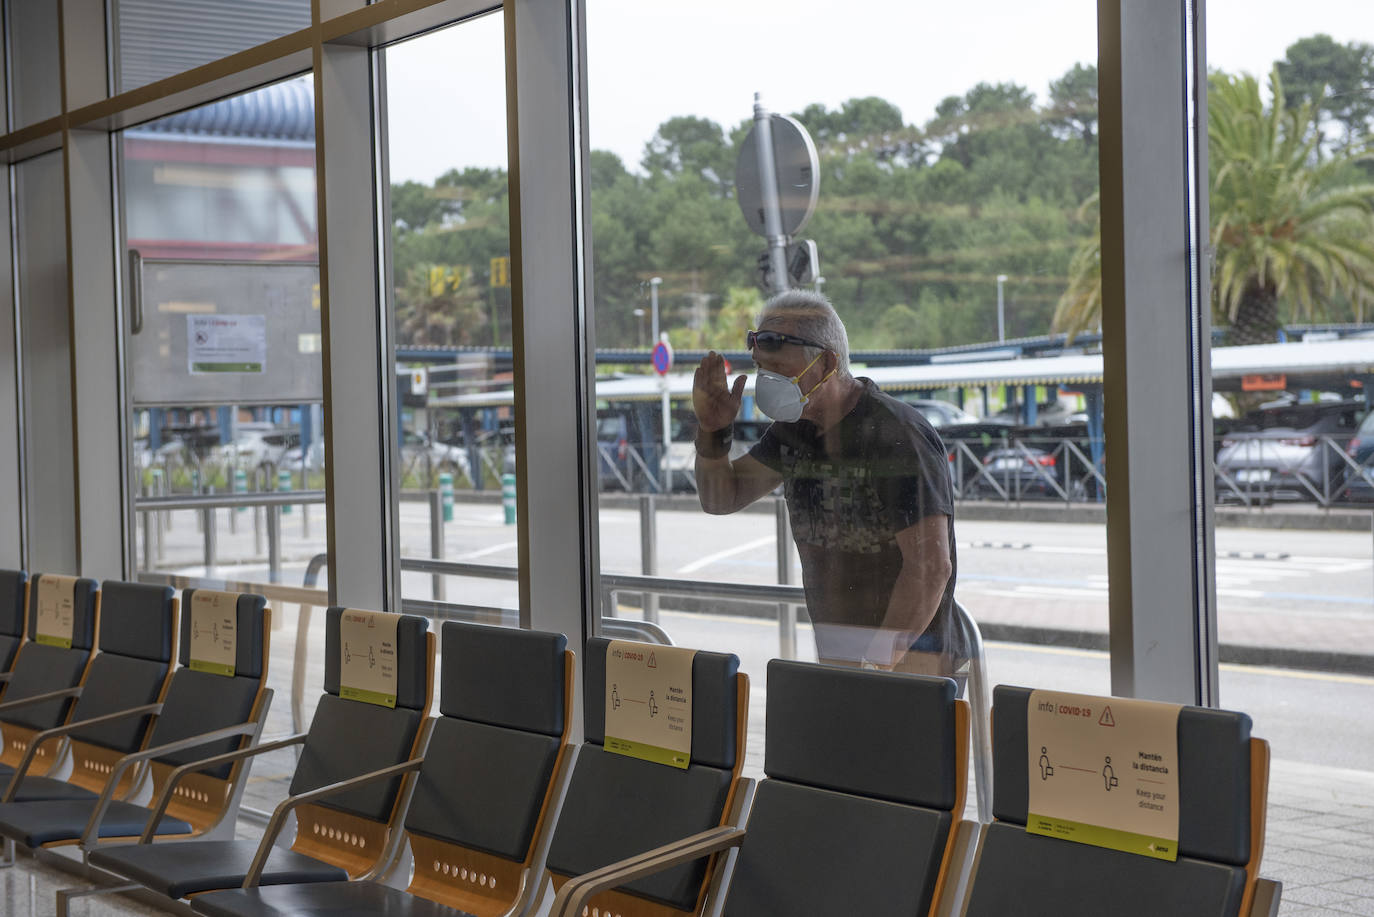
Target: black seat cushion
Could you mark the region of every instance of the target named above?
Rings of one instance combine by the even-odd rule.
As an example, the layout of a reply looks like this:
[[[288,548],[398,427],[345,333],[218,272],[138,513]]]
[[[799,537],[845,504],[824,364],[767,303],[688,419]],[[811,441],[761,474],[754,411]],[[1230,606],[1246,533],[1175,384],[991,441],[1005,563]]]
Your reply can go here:
[[[166,695],[162,712],[155,721],[149,747],[157,747],[249,720],[260,688],[260,680],[255,677],[227,677],[182,667],[174,674]],[[157,760],[168,765],[176,766],[231,751],[238,747],[241,738],[232,737],[159,756]],[[203,772],[220,780],[227,777],[233,764],[228,763]]]
[[[14,701],[72,687],[78,684],[90,658],[89,648],[63,648],[29,641],[19,650],[10,681],[0,697],[0,702]],[[65,721],[73,701],[69,699],[58,699],[14,709],[0,714],[0,720],[30,729],[41,730],[54,727]]]
[[[82,835],[95,806],[95,800],[56,801],[11,803],[0,805],[0,834],[32,848],[51,842],[79,839]],[[98,836],[102,838],[135,837],[140,836],[153,812],[144,807],[116,800],[111,803],[100,824]],[[193,830],[192,825],[165,815],[158,825],[158,834],[190,834]]]
[[[768,666],[767,722],[765,768],[768,775],[797,783],[937,809],[951,809],[955,802],[958,785],[965,775],[956,773],[957,743],[955,724],[956,685],[952,679],[860,670],[773,659]]]
[[[103,651],[92,659],[81,697],[77,701],[71,715],[73,723],[156,702],[161,695],[170,663]],[[151,716],[146,716],[130,717],[76,729],[72,734],[73,739],[126,753],[140,748]]]
[[[292,796],[407,761],[424,714],[419,711],[398,705],[394,709],[368,703],[340,699],[331,693],[320,698],[289,789]],[[373,782],[321,800],[319,804],[377,821],[385,821],[389,818],[402,778],[398,776],[390,780]]]
[[[0,633],[0,672],[8,672],[15,659],[17,651],[22,641],[20,637]]]
[[[397,623],[396,636],[397,687],[396,703],[398,708],[422,709],[428,705],[429,679],[427,647],[428,619],[413,615],[402,615]],[[326,638],[324,656],[324,689],[329,694],[337,696],[340,692],[340,622],[344,607],[332,606],[326,610]]]
[[[135,844],[101,847],[91,852],[90,862],[96,866],[129,878],[172,898],[179,898],[202,891],[240,887],[258,846],[256,840],[201,841],[140,845]],[[341,881],[348,879],[344,870],[290,850],[274,848],[269,857],[262,878],[263,885]]]
[[[25,587],[28,575],[23,571],[0,569],[0,635],[19,638],[23,632]],[[4,665],[0,670],[7,670],[9,660],[0,656],[0,660]]]
[[[738,659],[735,655],[698,651],[693,660],[692,737],[691,762],[731,770],[735,765],[737,736]],[[584,733],[586,742],[604,745],[606,672],[605,663],[606,651],[611,641],[600,637],[587,639],[584,666]]]
[[[100,651],[171,664],[174,629],[173,603],[176,594],[172,587],[110,580],[101,583],[101,622],[99,643]]]
[[[1251,721],[1248,715],[1230,711],[1185,706],[1178,715],[1179,855],[1238,865],[1247,864],[1250,851]],[[1030,766],[1027,751],[1027,706],[1032,691],[1026,688],[1000,685],[994,689],[993,721],[994,793],[995,818],[1025,826],[1028,804]]]
[[[566,876],[579,875],[720,825],[732,772],[693,763],[686,771],[616,754],[591,744],[581,747],[546,863],[551,870]],[[681,910],[692,910],[706,872],[705,858],[624,885],[623,889]]]
[[[484,851],[520,862],[528,851],[553,768],[559,745],[557,737],[442,717],[435,724],[405,825],[410,831]]]
[[[264,631],[263,622],[266,599],[261,595],[249,593],[240,593],[236,603],[236,646],[235,677],[258,679],[262,676]],[[181,615],[179,657],[182,666],[190,665],[190,652],[193,599],[196,589],[184,589],[181,605]]]
[[[315,917],[360,917],[364,915],[385,915],[389,917],[460,917],[465,913],[375,882],[351,882],[347,883],[319,883],[307,885],[285,885],[265,888],[225,890],[195,897],[191,902],[194,910],[209,917],[292,917],[297,914]]]
[[[1067,914],[1098,915],[1110,914],[1119,917],[1237,917],[1246,877],[1244,868],[1182,857],[1170,862],[1027,833],[1021,825],[996,823],[984,827],[985,838],[965,917],[988,917],[1015,914],[1019,917],[1063,917]]]
[[[443,624],[442,637],[441,711],[444,715],[558,737],[563,731],[566,636],[559,634],[449,621]]]
[[[929,909],[952,819],[950,813],[791,784],[770,778],[760,785],[725,907],[726,917],[754,917],[761,914],[925,914]]]
[[[99,795],[79,786],[60,780],[45,777],[26,776],[21,782],[13,802],[33,802],[55,800],[81,800],[94,801]]]

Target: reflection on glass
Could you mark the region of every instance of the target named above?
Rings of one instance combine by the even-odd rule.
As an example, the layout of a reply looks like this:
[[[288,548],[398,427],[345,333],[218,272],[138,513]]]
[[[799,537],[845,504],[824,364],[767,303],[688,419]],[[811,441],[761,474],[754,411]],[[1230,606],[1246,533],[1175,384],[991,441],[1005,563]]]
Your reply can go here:
[[[309,0],[199,0],[193,4],[177,0],[119,0],[114,4],[119,91],[123,92],[167,78],[310,26],[311,12]]]
[[[386,48],[391,230],[391,258],[399,422],[401,557],[433,557],[507,567],[516,566],[514,430],[511,348],[511,275],[502,16],[489,15]],[[500,620],[518,623],[516,584],[510,580],[444,577],[403,570],[402,595],[407,598],[450,600],[507,611]],[[452,135],[436,143],[436,133]]]
[[[313,93],[309,78],[298,78],[127,130],[121,135],[122,207],[131,277],[128,371],[132,416],[135,498],[176,496],[194,499],[243,495],[234,507],[135,512],[139,569],[150,572],[261,582],[302,582],[312,559],[325,551],[322,383],[315,187]],[[275,506],[252,502],[255,493],[301,492],[301,503]]]
[[[671,43],[633,39],[665,30],[663,11],[617,0],[599,0],[588,8],[592,242],[598,360],[597,436],[602,576],[616,600],[603,614],[656,621],[676,643],[734,651],[756,679],[775,655],[917,671],[958,673],[966,651],[951,601],[956,598],[994,636],[1065,632],[1105,648],[1107,619],[1101,374],[1033,373],[1011,357],[1069,358],[1055,318],[1074,281],[1076,252],[1095,237],[1098,145],[1095,7],[1070,1],[1034,11],[1003,3],[994,18],[884,8],[882,29],[829,16],[813,4],[706,5],[701,28],[674,22]],[[785,198],[814,178],[819,194],[810,221],[786,218],[806,206],[784,203],[786,247],[772,254],[751,156],[755,93],[777,135],[794,122],[815,144],[815,166],[793,166],[795,149],[776,153]],[[1105,657],[1061,659],[1032,647],[996,646],[998,679],[1088,692],[1108,690]],[[839,333],[765,305],[779,287],[821,293],[837,312]],[[649,572],[673,581],[662,594],[641,596],[615,577]],[[674,352],[664,395],[650,358],[661,335]],[[937,35],[958,54],[912,55],[915,34]],[[750,602],[725,593],[739,583],[784,587]],[[1099,353],[1096,319],[1070,345],[1079,353]],[[707,404],[692,405],[693,373],[700,366],[711,379]],[[772,352],[751,345],[750,330],[789,334]],[[1033,522],[1026,507],[1038,504],[1062,512],[1060,524]],[[812,46],[822,16],[826,49],[799,62],[794,49]],[[1054,35],[1031,54],[1028,34]],[[704,73],[694,48],[713,48]],[[979,518],[960,518],[975,503]]]

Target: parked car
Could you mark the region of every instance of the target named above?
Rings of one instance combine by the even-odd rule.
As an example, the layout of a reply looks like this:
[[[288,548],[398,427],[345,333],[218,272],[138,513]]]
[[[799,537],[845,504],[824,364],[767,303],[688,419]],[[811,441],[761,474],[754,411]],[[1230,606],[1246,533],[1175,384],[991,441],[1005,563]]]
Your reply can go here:
[[[978,423],[978,418],[952,403],[940,400],[918,398],[908,393],[901,393],[896,397],[913,406],[936,428],[957,424]]]
[[[1051,452],[1035,447],[1020,445],[990,449],[984,456],[982,473],[966,478],[967,496],[986,499],[1065,499],[1065,490],[1073,499],[1083,499],[1085,495],[1082,479],[1071,479],[1066,487],[1058,456]]]
[[[1345,462],[1341,486],[1338,495],[1341,499],[1356,502],[1374,502],[1374,411],[1369,411],[1346,446],[1345,451],[1351,461],[1360,467],[1356,468]]]
[[[403,472],[422,474],[428,472],[467,473],[467,450],[458,445],[436,440],[427,432],[418,432],[405,430],[400,448]]]
[[[671,489],[675,492],[686,491],[695,492],[695,470],[696,452],[695,441],[697,426],[694,418],[674,417],[673,422],[674,432],[668,453],[667,462],[672,471]],[[761,437],[771,423],[767,421],[737,420],[733,425],[729,457],[732,461],[746,454]]]
[[[279,427],[270,423],[258,422],[240,422],[236,428],[234,441],[220,447],[219,458],[247,471],[260,470],[269,476],[274,475],[289,450],[300,448],[300,432],[297,428]]]
[[[1294,403],[1253,411],[1229,425],[1216,456],[1216,493],[1218,501],[1325,501],[1338,491],[1348,466],[1339,453],[1359,427],[1364,406],[1362,402],[1346,401],[1333,403]]]

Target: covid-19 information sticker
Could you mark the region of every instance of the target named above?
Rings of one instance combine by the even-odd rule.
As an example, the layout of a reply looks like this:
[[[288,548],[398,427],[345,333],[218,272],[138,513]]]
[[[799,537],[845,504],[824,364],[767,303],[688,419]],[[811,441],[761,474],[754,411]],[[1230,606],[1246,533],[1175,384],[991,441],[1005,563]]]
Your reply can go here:
[[[340,617],[340,698],[395,708],[397,699],[397,630],[400,614],[344,609]]]
[[[1027,716],[1029,783],[1027,832],[1171,861],[1176,860],[1179,822],[1177,728],[1180,705],[1121,698],[1109,698],[1037,690],[1031,693]]]
[[[652,645],[613,640],[606,650],[606,669],[604,748],[608,751],[684,769],[690,765],[692,736],[692,670],[695,651],[678,647]]]
[[[74,612],[74,596],[77,577],[45,575],[39,577],[37,597],[37,616],[34,639],[37,643],[67,648],[73,646]]]
[[[236,631],[238,594],[208,590],[196,590],[192,595],[190,613],[191,617],[190,666],[193,670],[231,677],[235,674],[237,651]]]

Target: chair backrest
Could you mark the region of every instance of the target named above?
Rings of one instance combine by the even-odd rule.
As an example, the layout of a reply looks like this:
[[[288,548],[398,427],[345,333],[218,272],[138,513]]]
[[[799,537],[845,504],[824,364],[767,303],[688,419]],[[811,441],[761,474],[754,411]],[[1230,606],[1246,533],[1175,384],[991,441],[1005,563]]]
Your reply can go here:
[[[27,600],[26,632],[30,637],[18,648],[11,671],[11,677],[0,695],[0,702],[15,701],[73,687],[80,683],[91,660],[99,627],[100,595],[96,581],[80,577],[73,584],[73,623],[72,644],[69,648],[41,643],[35,640],[40,585],[47,574],[37,574],[30,578]],[[65,723],[73,706],[72,699],[59,699],[16,709],[3,715],[4,748],[0,756],[0,763],[15,767],[23,756],[34,733]],[[48,749],[40,749],[29,772],[40,776],[51,767],[55,759]]]
[[[9,672],[16,652],[23,639],[24,625],[25,598],[27,593],[27,575],[25,571],[9,570],[0,570],[0,672]]]
[[[1027,707],[1032,692],[1025,687],[997,686],[993,703],[994,823],[985,827],[965,913],[972,917],[1013,912],[1024,916],[1109,913],[1122,916],[1167,914],[1179,917],[1238,917],[1258,872],[1267,781],[1267,744],[1250,736],[1251,720],[1243,713],[1184,706],[1178,717],[1178,861],[1172,862],[1026,833],[1031,765],[1027,753]]]
[[[732,654],[697,652],[693,663],[691,764],[686,770],[633,758],[604,750],[607,639],[588,639],[584,669],[584,743],[579,750],[546,864],[556,883],[723,824],[727,818],[743,760],[748,688],[747,677],[738,672],[738,658]],[[645,900],[678,912],[693,912],[700,903],[709,876],[708,861],[702,859],[638,880],[593,899],[601,907],[629,915]],[[614,813],[634,813],[622,818]]]
[[[70,715],[73,723],[160,701],[168,686],[176,642],[179,604],[172,587],[106,580],[101,585],[101,628],[98,652],[91,661],[83,681],[83,690]],[[144,747],[152,714],[79,728],[71,734],[73,769],[68,781],[96,792],[102,790],[113,764],[123,755]],[[124,779],[133,780],[132,771]]]
[[[432,699],[435,647],[427,618],[402,614],[397,622],[396,643],[397,694],[395,708],[340,697],[341,648],[340,621],[345,609],[335,606],[326,611],[324,689],[308,731],[289,790],[292,796],[403,762],[417,755],[421,727]],[[384,851],[395,815],[403,778],[399,777],[362,786],[297,809],[297,834],[292,849],[341,867],[354,877],[371,868]]]
[[[774,660],[769,663],[764,781],[758,787],[724,909],[726,917],[765,914],[883,914],[922,915],[930,913],[948,864],[953,825],[961,815],[967,782],[968,704],[956,699],[957,684],[949,678],[906,675]]]
[[[239,592],[234,599],[236,657],[232,677],[191,668],[191,634],[195,589],[186,589],[182,595],[178,668],[173,675],[147,746],[157,747],[255,719],[262,712],[269,664],[270,611],[263,596]],[[175,790],[167,813],[203,831],[220,820],[244,765],[237,762],[185,776]],[[163,755],[152,760],[155,799],[171,771],[182,764],[232,751],[252,740],[242,735]]]
[[[536,860],[537,840],[550,829],[558,773],[568,753],[573,659],[563,635],[449,621],[442,628],[441,716],[435,722],[406,820],[415,866],[410,892],[469,913],[505,913],[523,889],[533,889],[535,875],[521,876],[543,868]]]

